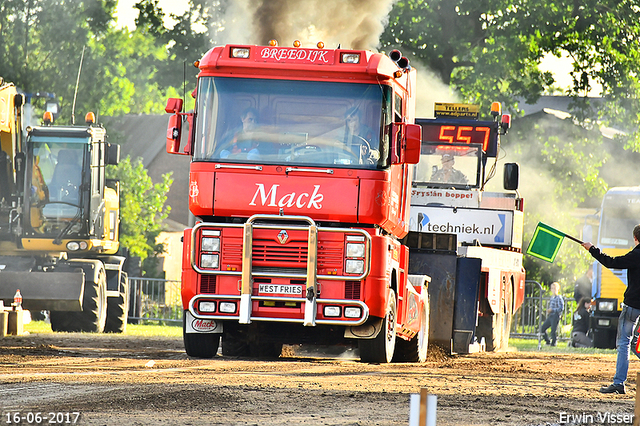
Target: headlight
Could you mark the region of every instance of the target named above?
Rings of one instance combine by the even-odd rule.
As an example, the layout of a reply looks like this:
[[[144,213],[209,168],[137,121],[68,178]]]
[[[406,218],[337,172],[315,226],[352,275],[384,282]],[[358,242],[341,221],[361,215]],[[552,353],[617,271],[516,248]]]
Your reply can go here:
[[[615,309],[615,303],[612,301],[602,301],[598,302],[598,310],[604,312],[613,312]]]
[[[360,61],[360,54],[358,53],[342,53],[341,56],[341,62],[343,63],[358,64]]]
[[[230,56],[233,58],[238,58],[245,59],[249,58],[250,53],[250,49],[246,48],[232,47],[230,50]]]
[[[365,244],[361,243],[347,243],[346,250],[346,257],[355,258],[361,258],[365,256]]]
[[[203,268],[208,268],[217,269],[219,266],[219,255],[217,254],[211,254],[205,253],[201,255],[201,265],[199,265]]]
[[[78,242],[72,241],[71,241],[67,243],[66,248],[70,251],[75,251],[79,250],[80,246]]]
[[[216,308],[216,304],[215,302],[207,301],[201,301],[199,304],[199,311],[204,312],[215,312]]]
[[[202,239],[201,249],[202,251],[211,252],[216,252],[220,251],[220,238],[204,237]]]
[[[351,274],[360,274],[364,273],[364,260],[352,259],[347,259],[345,265],[345,272]]]
[[[357,307],[345,307],[344,312],[344,316],[348,318],[360,318],[362,314],[361,313],[361,308]]]
[[[610,325],[610,319],[598,319],[598,326],[607,327],[611,326]]]
[[[221,313],[230,313],[232,314],[236,312],[236,304],[232,302],[220,302],[220,306],[219,308]]]
[[[339,317],[341,314],[341,310],[339,306],[325,306],[323,311],[325,317]]]

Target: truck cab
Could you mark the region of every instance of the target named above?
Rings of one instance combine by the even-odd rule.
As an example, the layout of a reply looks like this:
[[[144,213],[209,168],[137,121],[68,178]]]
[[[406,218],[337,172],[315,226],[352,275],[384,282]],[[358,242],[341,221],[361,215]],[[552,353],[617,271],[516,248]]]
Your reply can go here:
[[[182,113],[182,99],[169,99],[166,110],[170,114],[167,136],[167,152],[191,156],[189,207],[197,223],[185,231],[182,282],[185,350],[191,356],[214,357],[221,337],[224,355],[276,355],[284,343],[357,344],[363,361],[389,362],[395,354],[426,359],[424,334],[427,291],[425,278],[411,285],[406,272],[407,250],[399,241],[407,233],[412,166],[419,159],[420,129],[414,122],[416,72],[398,52],[391,55],[358,50],[317,47],[280,47],[275,43],[268,46],[227,45],[212,48],[200,61],[194,113]],[[410,349],[395,352],[396,336],[401,346],[406,342]],[[183,121],[190,125],[184,142],[181,138]]]

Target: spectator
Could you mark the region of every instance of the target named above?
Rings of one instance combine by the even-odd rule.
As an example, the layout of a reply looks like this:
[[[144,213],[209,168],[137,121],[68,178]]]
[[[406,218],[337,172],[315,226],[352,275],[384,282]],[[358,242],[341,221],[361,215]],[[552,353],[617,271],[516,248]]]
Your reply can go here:
[[[549,302],[547,310],[547,317],[542,326],[543,337],[547,345],[556,346],[557,340],[557,329],[559,321],[564,309],[564,299],[559,295],[560,287],[559,282],[555,282],[550,285],[550,289],[552,293],[552,296]],[[546,330],[550,328],[551,339],[548,337]]]
[[[591,297],[584,297],[579,300],[577,308],[573,315],[572,331],[571,336],[570,346],[575,347],[592,347],[593,343],[591,337],[589,336],[590,322]]]
[[[622,308],[618,321],[616,344],[617,351],[616,372],[611,385],[601,387],[599,391],[603,393],[609,393],[626,394],[625,383],[627,378],[629,363],[629,354],[633,338],[637,331],[636,323],[640,313],[640,249],[638,245],[640,238],[640,225],[636,225],[633,230],[634,248],[624,255],[613,257],[603,253],[595,246],[588,242],[581,243],[583,247],[606,268],[627,269],[627,288],[624,293]],[[634,347],[633,352],[640,358]]]
[[[574,289],[574,297],[575,301],[579,303],[582,298],[587,298],[591,299],[592,295],[593,268],[594,266],[590,265],[583,276],[580,277],[576,282]]]

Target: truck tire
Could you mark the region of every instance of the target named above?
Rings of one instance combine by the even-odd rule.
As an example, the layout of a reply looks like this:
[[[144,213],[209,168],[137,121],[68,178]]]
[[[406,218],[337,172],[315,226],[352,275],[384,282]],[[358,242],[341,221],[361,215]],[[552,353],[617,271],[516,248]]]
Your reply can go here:
[[[220,342],[220,334],[206,333],[186,333],[186,313],[183,313],[183,341],[186,352],[188,356],[198,358],[213,358],[217,353]]]
[[[395,292],[390,288],[386,310],[386,314],[382,322],[382,328],[376,337],[372,339],[360,339],[358,343],[361,361],[369,363],[389,363],[393,358],[396,340],[396,332],[395,328],[397,312],[397,306]]]
[[[508,345],[508,333],[509,329],[505,329],[505,322],[510,324],[510,319],[505,318],[505,314],[502,312],[496,314],[495,313],[488,316],[479,317],[477,331],[478,336],[485,339],[485,350],[489,352],[500,350],[506,346],[504,346],[505,338]]]
[[[279,358],[282,352],[283,345],[281,342],[271,341],[261,341],[263,342],[252,344],[250,347],[250,352],[252,357],[259,359],[274,359]]]
[[[93,332],[100,333],[104,331],[107,313],[106,280],[106,274],[104,269],[101,265],[97,275],[97,281],[94,281],[94,274],[88,270],[85,273],[83,304],[83,310],[78,312],[50,311],[50,319],[53,331],[72,332]]]
[[[129,286],[127,272],[121,272],[120,276],[119,291],[119,295],[116,299],[112,297],[107,299],[107,314],[105,327],[104,331],[108,333],[124,333],[126,329],[128,313],[129,293]]]
[[[408,341],[401,338],[396,338],[396,344],[393,362],[415,362],[422,363],[427,360],[428,350],[429,324],[429,303],[428,299],[422,309],[420,331],[412,339]]]
[[[250,352],[248,332],[248,326],[241,325],[235,322],[225,322],[224,324],[222,338],[222,352],[223,356],[240,357],[250,357]]]

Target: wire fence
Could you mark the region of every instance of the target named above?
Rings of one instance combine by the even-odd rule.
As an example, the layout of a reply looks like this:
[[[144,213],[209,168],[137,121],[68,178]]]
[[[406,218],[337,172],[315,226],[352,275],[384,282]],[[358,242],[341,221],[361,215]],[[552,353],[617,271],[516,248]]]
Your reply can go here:
[[[181,283],[177,280],[170,280],[139,277],[129,277],[129,318],[128,322],[134,324],[150,324],[181,325],[183,313],[181,298]]]
[[[525,281],[525,294],[523,303],[521,307],[516,313],[512,322],[511,337],[533,339],[542,340],[541,328],[546,318],[546,310],[552,295],[545,295],[541,285],[535,281]],[[570,340],[573,314],[577,306],[577,302],[572,298],[563,297],[564,303],[564,310],[559,322],[557,330],[557,341],[563,341]]]

